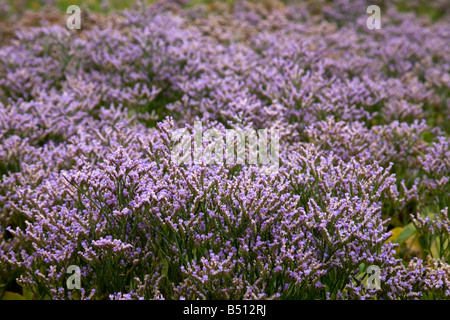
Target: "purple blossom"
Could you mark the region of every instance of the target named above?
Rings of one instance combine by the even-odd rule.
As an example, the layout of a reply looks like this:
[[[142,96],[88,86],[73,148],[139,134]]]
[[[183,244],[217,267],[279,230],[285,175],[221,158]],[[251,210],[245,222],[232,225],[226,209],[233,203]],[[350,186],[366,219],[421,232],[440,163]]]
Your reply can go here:
[[[395,4],[385,4],[382,32],[369,32],[365,29],[365,1],[338,0],[316,12],[306,2],[269,7],[240,0],[231,11],[220,2],[220,14],[203,6],[185,6],[184,1],[161,1],[144,8],[135,7],[110,17],[104,28],[92,27],[77,35],[57,25],[19,29],[12,41],[0,44],[0,277],[3,284],[14,281],[43,298],[75,299],[449,299],[450,247],[448,211],[450,162],[448,93],[450,65],[448,19],[431,22],[414,14],[396,11]],[[193,129],[194,121],[202,121],[203,130],[216,129],[223,135],[228,128],[238,130],[272,128],[280,130],[280,169],[274,174],[267,174],[264,165],[187,163],[178,165],[171,157],[173,132],[178,129]],[[400,256],[404,243],[395,243],[391,229],[413,227],[425,253],[418,257]],[[72,264],[80,267],[83,288],[78,291],[66,288],[67,270]],[[380,266],[381,289],[370,289],[363,283],[368,265]],[[8,5],[0,5],[0,12],[11,10]],[[411,0],[412,10],[420,7]],[[429,5],[441,8],[440,1]]]

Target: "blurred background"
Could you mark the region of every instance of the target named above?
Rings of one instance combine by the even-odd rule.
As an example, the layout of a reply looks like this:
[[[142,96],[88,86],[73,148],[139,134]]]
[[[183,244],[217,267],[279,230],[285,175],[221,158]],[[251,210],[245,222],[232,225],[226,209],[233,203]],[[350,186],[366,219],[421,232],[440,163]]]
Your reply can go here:
[[[56,9],[60,12],[65,12],[66,8],[71,5],[77,5],[95,12],[102,13],[108,13],[112,11],[121,10],[128,8],[138,3],[143,3],[147,4],[156,2],[157,0],[143,0],[139,1],[125,0],[0,0],[0,20],[7,20],[16,19],[24,16],[28,12],[36,12],[43,9],[50,10]],[[298,2],[308,2],[318,7],[323,6],[332,5],[345,7],[359,4],[364,1],[366,5],[376,4],[379,5],[393,4],[401,11],[412,11],[418,14],[428,15],[433,20],[439,19],[450,11],[450,2],[447,0],[369,0],[306,0],[251,0],[247,2],[253,2],[262,3],[268,6],[273,6],[293,3]],[[212,6],[219,2],[231,5],[241,0],[159,0],[162,2],[175,2],[185,6],[206,5]]]

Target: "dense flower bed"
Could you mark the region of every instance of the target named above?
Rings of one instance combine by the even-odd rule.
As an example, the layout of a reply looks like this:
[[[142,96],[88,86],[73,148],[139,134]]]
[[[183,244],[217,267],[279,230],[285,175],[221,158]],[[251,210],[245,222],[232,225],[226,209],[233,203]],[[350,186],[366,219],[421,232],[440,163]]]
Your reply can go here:
[[[307,2],[267,6],[238,1],[233,7],[222,4],[191,6],[184,1],[163,1],[110,16],[104,23],[79,32],[57,25],[17,30],[15,39],[0,48],[0,281],[6,291],[16,284],[36,299],[370,299],[450,299],[450,225],[447,208],[450,202],[450,109],[450,24],[447,13],[434,22],[413,13],[400,13],[386,2],[382,3],[382,29],[367,30],[366,1],[337,1],[331,3]],[[202,121],[203,129],[276,128],[280,133],[280,164],[278,172],[267,173],[262,165],[176,164],[171,157],[173,130],[192,127],[195,121]],[[72,264],[81,268],[81,290],[66,288],[67,270]],[[380,267],[380,287],[368,288],[366,270],[371,264]]]

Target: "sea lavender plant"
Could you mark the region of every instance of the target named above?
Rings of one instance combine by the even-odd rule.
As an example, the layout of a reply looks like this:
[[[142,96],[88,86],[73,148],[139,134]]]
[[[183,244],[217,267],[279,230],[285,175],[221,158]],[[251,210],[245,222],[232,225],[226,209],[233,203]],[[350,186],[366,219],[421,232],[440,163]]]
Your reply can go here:
[[[383,29],[372,33],[366,29],[365,1],[341,1],[261,4],[242,0],[232,6],[214,1],[210,6],[192,5],[186,1],[160,1],[109,15],[103,23],[75,32],[46,23],[34,28],[19,28],[14,38],[0,43],[0,296],[20,284],[19,294],[31,293],[35,299],[444,299],[450,298],[448,213],[450,164],[449,159],[449,27],[447,11],[431,20],[406,11],[404,1],[380,2],[383,12]],[[177,129],[192,128],[196,120],[222,134],[228,129],[245,130],[272,128],[280,131],[279,170],[269,174],[264,165],[174,161],[172,135]],[[79,266],[82,289],[67,288],[68,267]],[[366,285],[368,266],[380,267],[380,287],[372,288]],[[404,241],[420,248],[404,253]],[[205,136],[200,145],[204,147],[211,142]],[[420,0],[409,4],[416,11]],[[409,240],[410,231],[419,241]]]

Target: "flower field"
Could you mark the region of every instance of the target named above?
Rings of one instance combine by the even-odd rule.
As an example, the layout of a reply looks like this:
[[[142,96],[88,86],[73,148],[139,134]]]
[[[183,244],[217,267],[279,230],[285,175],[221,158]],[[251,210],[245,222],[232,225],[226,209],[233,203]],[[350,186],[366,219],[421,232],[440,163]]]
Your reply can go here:
[[[81,30],[66,28],[65,1],[23,1],[22,11],[9,0],[0,2],[0,100],[0,299],[93,299],[237,300],[246,299],[366,299],[387,300],[420,299],[450,299],[450,13],[447,1],[366,1],[362,0],[308,1],[220,1],[170,0],[136,4],[108,1],[82,6]],[[210,129],[225,137],[228,131],[272,129],[279,133],[278,169],[270,171],[264,163],[210,163],[206,159],[176,162],[174,133],[181,129],[194,130],[194,123],[201,121],[203,133]],[[373,3],[381,8],[381,29],[368,29],[366,8]],[[212,140],[206,135],[199,141],[193,137],[192,144],[206,149]],[[73,265],[79,286],[70,287]]]

